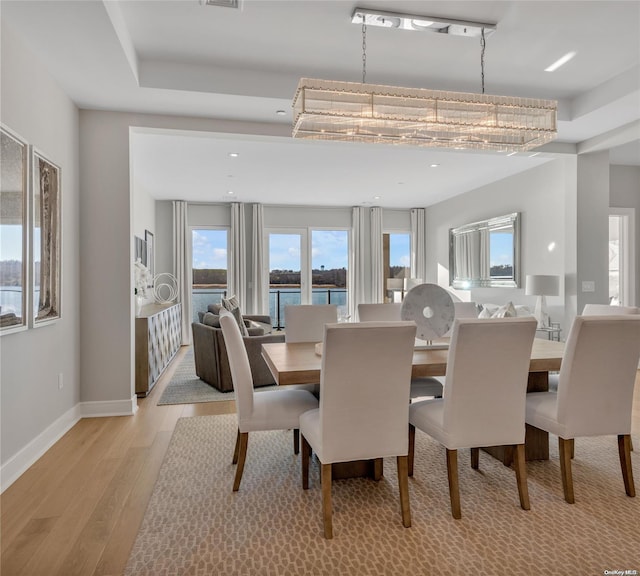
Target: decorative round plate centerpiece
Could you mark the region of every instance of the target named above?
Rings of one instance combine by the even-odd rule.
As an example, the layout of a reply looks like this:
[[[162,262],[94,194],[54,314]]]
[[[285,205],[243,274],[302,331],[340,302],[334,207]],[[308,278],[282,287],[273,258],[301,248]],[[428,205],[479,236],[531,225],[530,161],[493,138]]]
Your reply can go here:
[[[420,284],[409,291],[404,298],[401,310],[401,320],[413,320],[417,326],[417,338],[430,341],[441,337],[451,329],[455,315],[455,310],[452,298],[446,290],[435,284]]]

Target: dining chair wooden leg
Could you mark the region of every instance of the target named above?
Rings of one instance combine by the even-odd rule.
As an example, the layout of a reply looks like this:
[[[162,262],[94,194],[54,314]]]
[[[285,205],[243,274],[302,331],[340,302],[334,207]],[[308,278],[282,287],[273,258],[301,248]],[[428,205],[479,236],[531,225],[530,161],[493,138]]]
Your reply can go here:
[[[458,476],[457,455],[457,450],[452,450],[446,449],[446,455],[448,478],[450,497],[452,516],[457,519],[461,519],[461,513]]]
[[[300,441],[299,439],[300,433],[299,429],[293,429],[294,454],[299,454],[300,448]]]
[[[333,539],[332,524],[332,510],[331,495],[332,473],[332,464],[322,464],[321,467],[322,494],[323,508],[323,513],[324,535],[326,539]]]
[[[575,455],[575,439],[570,439],[571,444],[570,449],[570,455],[571,459],[574,459]]]
[[[238,460],[240,441],[240,431],[238,428],[237,433],[236,441],[235,445],[233,457],[232,464],[237,464]]]
[[[302,437],[302,444],[301,465],[302,487],[305,490],[307,490],[309,486],[309,462],[310,458],[311,448],[303,434]]]
[[[479,448],[472,448],[470,449],[471,461],[471,465],[472,469],[476,469],[476,471],[479,467]]]
[[[408,456],[397,456],[397,471],[399,487],[401,508],[403,526],[407,528],[411,526],[411,518],[408,483]]]
[[[415,439],[415,426],[409,424],[409,442],[408,465],[408,476],[413,478],[414,470],[414,461]]]
[[[514,463],[518,490],[521,507],[525,510],[530,510],[530,503],[528,490],[527,473],[525,455],[525,448],[524,444],[519,444],[514,447]]]
[[[571,504],[574,504],[574,496],[571,463],[571,439],[568,440],[558,437],[559,443],[559,452],[562,483],[565,501]]]
[[[240,486],[241,481],[244,467],[246,459],[247,448],[248,442],[248,433],[240,433],[239,438],[238,459],[235,477],[233,487],[233,491],[238,491]]]
[[[373,480],[378,481],[382,478],[383,474],[383,459],[381,458],[377,458],[373,460]]]
[[[619,455],[626,495],[630,497],[635,497],[635,489],[632,469],[631,456],[631,439],[630,435],[618,435],[618,441]]]

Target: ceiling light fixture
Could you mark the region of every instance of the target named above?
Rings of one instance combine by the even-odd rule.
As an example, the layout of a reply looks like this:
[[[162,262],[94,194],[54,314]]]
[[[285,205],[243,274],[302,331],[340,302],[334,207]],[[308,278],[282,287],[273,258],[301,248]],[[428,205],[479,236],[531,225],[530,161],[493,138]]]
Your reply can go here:
[[[571,51],[563,56],[544,70],[546,72],[552,72],[556,70],[568,62],[576,55],[576,51]]]
[[[363,67],[362,84],[357,83],[301,78],[293,102],[294,122],[293,137],[298,138],[412,145],[461,149],[477,149],[503,151],[526,151],[555,139],[557,132],[556,122],[557,102],[550,100],[488,95],[484,94],[484,66],[485,36],[496,29],[495,24],[465,22],[413,15],[373,12],[356,8],[351,21],[362,24]],[[482,94],[466,93],[366,84],[366,27],[374,20],[378,26],[417,30],[433,28],[436,32],[480,38]],[[409,27],[408,22],[420,22],[418,26]]]
[[[231,157],[235,158],[239,156],[239,153],[235,152],[230,152],[228,155]]]

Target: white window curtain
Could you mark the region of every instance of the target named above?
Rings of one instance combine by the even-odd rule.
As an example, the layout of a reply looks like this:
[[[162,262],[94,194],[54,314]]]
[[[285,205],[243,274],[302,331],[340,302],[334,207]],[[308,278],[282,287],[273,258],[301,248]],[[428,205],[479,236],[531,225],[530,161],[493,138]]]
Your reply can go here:
[[[411,228],[411,271],[412,277],[420,279],[424,282],[426,281],[426,259],[425,208],[419,208],[417,209],[412,209],[410,214]]]
[[[264,310],[267,298],[265,292],[268,291],[268,277],[265,279],[264,252],[264,210],[262,204],[252,204],[252,280],[253,284],[250,313],[257,314],[266,314],[269,312]]]
[[[191,290],[192,286],[191,247],[187,218],[188,214],[188,206],[186,201],[173,201],[173,273],[177,279],[178,291],[178,300],[182,305],[181,338],[182,345],[189,345],[191,341],[191,333],[190,329],[191,319]]]
[[[231,256],[229,260],[228,289],[228,296],[235,295],[239,302],[242,309],[246,310],[247,304],[246,277],[246,234],[244,210],[244,205],[240,203],[231,203],[231,230],[229,248]]]
[[[479,231],[480,238],[479,255],[480,277],[483,279],[490,279],[490,231],[488,228],[484,228]]]
[[[370,209],[370,228],[371,232],[370,241],[371,265],[371,302],[376,303],[380,303],[384,302],[384,275],[383,252],[383,227],[382,210],[379,206]]]
[[[357,311],[359,303],[366,303],[366,298],[365,287],[367,282],[366,269],[366,262],[364,256],[367,244],[366,227],[366,218],[368,215],[366,210],[360,207],[353,207],[352,212],[352,239],[351,262],[349,268],[349,289],[350,293],[349,302],[349,313],[352,319],[357,319]]]

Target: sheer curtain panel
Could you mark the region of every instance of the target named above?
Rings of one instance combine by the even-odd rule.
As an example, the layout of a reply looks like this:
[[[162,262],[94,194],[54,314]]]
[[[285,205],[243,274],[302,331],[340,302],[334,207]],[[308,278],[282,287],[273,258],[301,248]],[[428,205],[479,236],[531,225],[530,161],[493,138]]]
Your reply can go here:
[[[240,303],[241,308],[246,310],[247,304],[246,277],[246,233],[245,224],[244,205],[240,203],[231,203],[231,220],[230,249],[231,257],[229,261],[228,296],[235,295]]]
[[[191,253],[191,245],[187,220],[188,204],[184,201],[173,201],[173,272],[176,277],[178,286],[178,299],[182,305],[181,334],[181,345],[189,345],[191,341],[190,325],[191,321],[191,292],[192,284]]]

